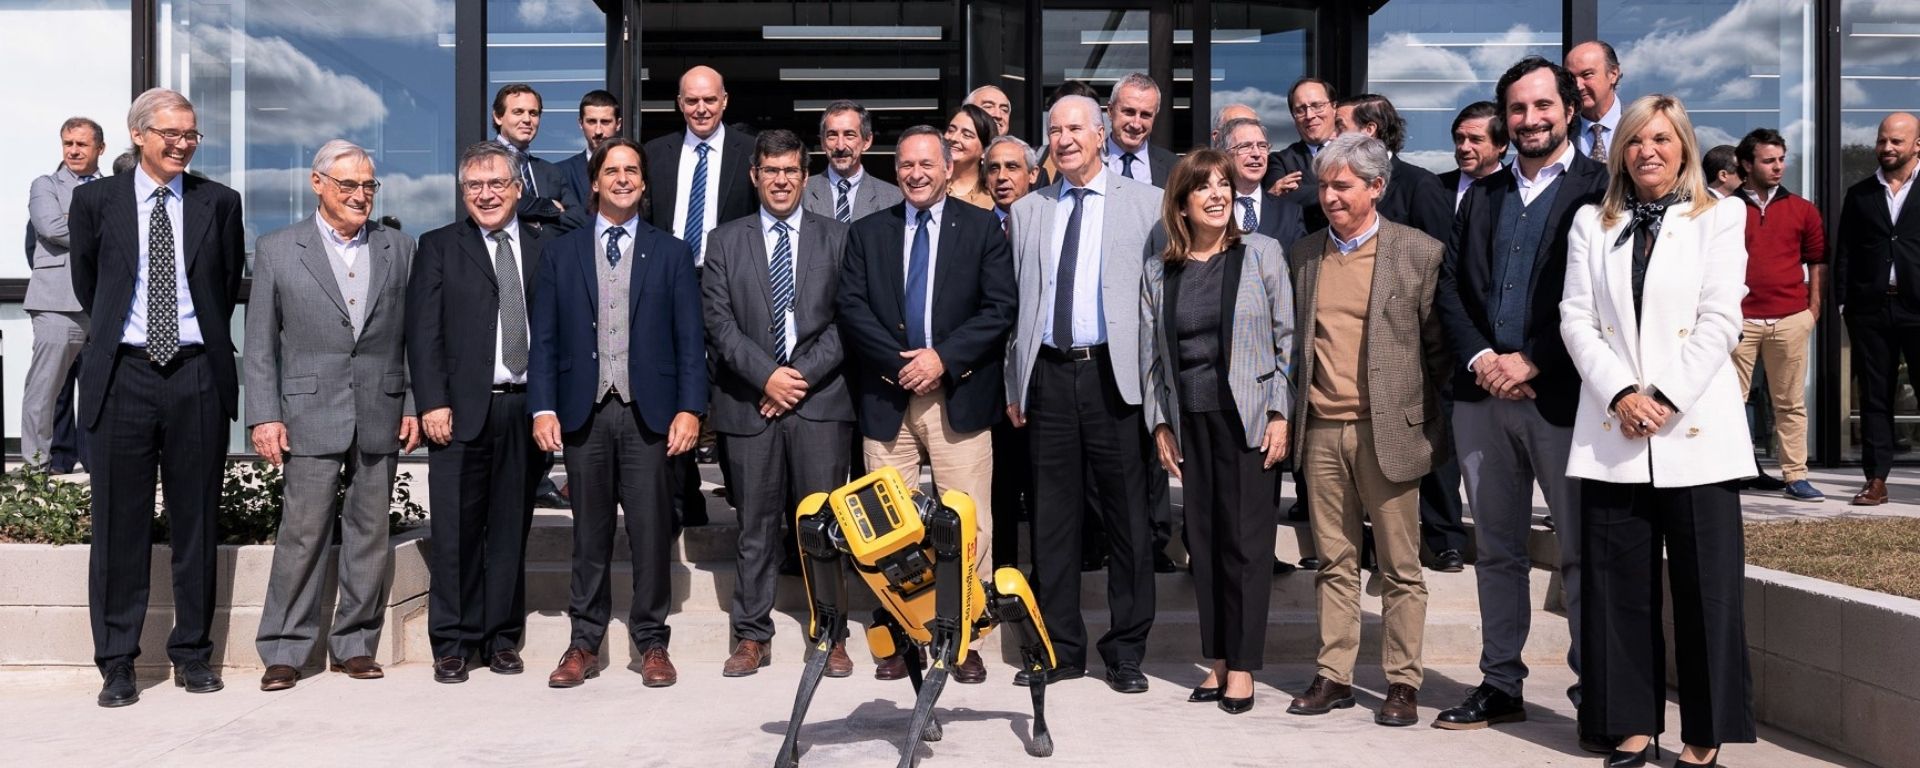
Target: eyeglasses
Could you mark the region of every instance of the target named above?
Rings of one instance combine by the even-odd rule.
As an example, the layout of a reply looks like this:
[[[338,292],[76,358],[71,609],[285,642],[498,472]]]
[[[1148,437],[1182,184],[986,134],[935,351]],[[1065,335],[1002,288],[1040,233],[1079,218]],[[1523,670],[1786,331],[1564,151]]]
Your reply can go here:
[[[195,130],[182,131],[174,129],[149,129],[149,132],[159,136],[168,144],[184,143],[198,145],[205,135]]]
[[[1291,112],[1293,115],[1298,116],[1325,111],[1331,104],[1326,101],[1317,101],[1313,102],[1300,104],[1292,107]]]
[[[497,194],[505,192],[509,187],[520,183],[517,178],[496,178],[484,180],[476,179],[461,182],[461,187],[467,195],[478,195],[484,190]]]
[[[320,173],[321,176],[329,180],[338,187],[340,191],[351,197],[364,189],[369,195],[376,194],[381,186],[381,182],[375,181],[360,182],[356,181],[344,181],[325,173]]]
[[[1271,148],[1271,143],[1262,141],[1260,142],[1244,142],[1233,146],[1227,151],[1231,154],[1237,155],[1258,154],[1267,154]]]
[[[798,167],[779,167],[759,166],[754,169],[760,174],[772,176],[778,178],[793,179],[797,179],[805,174],[805,169]]]

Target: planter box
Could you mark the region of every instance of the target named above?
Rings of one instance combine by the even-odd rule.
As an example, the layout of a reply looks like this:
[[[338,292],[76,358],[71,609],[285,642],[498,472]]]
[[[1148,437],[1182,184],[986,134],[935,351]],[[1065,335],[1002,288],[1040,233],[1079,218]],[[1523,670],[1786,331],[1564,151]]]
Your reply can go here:
[[[90,548],[86,545],[0,544],[0,639],[0,668],[93,666],[92,641],[87,592]],[[218,553],[217,606],[212,632],[215,664],[230,669],[263,667],[254,644],[268,583],[274,547],[270,545],[221,546]],[[390,591],[378,660],[385,665],[406,660],[400,629],[409,615],[426,610],[428,580],[423,528],[396,535],[391,540],[392,566],[388,575]],[[171,549],[157,544],[153,550],[149,609],[143,629],[139,666],[167,667],[166,641],[172,625]],[[315,662],[325,661],[325,634],[332,619],[334,583],[331,554],[324,570],[326,583]]]

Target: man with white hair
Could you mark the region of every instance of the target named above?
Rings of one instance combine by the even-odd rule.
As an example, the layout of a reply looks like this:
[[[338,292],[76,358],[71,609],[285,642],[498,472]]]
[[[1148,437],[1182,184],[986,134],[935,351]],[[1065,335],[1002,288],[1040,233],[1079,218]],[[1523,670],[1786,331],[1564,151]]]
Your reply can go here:
[[[1140,72],[1131,72],[1121,78],[1111,90],[1107,111],[1109,135],[1102,151],[1102,163],[1122,177],[1164,187],[1168,175],[1177,159],[1170,150],[1148,144],[1163,103],[1161,87],[1152,77]]]
[[[1011,122],[1011,102],[1007,94],[997,86],[984,85],[972,90],[964,103],[978,107],[987,112],[996,126],[997,135],[1009,135]]]
[[[259,239],[256,247],[245,342],[246,416],[254,452],[285,471],[285,500],[256,646],[267,668],[260,683],[263,691],[285,690],[296,685],[319,637],[319,613],[324,601],[324,566],[331,549],[335,500],[340,497],[336,609],[328,639],[332,669],[358,680],[384,676],[376,657],[387,602],[388,514],[398,450],[413,451],[421,438],[408,394],[404,346],[405,293],[415,248],[413,239],[372,219],[379,186],[371,156],[359,146],[338,138],[322,145],[314,157],[309,182],[319,204],[314,214]]]
[[[202,139],[193,105],[178,92],[157,87],[139,95],[129,109],[127,124],[139,160],[136,170],[75,188],[69,216],[70,266],[74,292],[89,315],[91,351],[83,356],[78,421],[92,439],[90,478],[92,491],[89,601],[97,665],[105,678],[97,702],[104,707],[130,706],[140,698],[134,672],[148,601],[156,479],[163,479],[171,542],[174,627],[166,644],[177,684],[194,694],[219,691],[224,683],[210,667],[219,539],[216,522],[230,421],[237,417],[237,373],[229,327],[245,268],[242,200],[230,187],[185,172]]]

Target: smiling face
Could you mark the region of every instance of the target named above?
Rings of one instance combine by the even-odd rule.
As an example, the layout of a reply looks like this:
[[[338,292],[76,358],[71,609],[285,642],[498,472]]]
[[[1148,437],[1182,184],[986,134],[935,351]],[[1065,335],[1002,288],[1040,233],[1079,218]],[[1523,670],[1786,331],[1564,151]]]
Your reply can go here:
[[[1340,165],[1319,177],[1319,197],[1322,208],[1334,232],[1344,238],[1350,238],[1359,234],[1373,218],[1376,204],[1384,189],[1385,179],[1376,179],[1369,183],[1363,180],[1346,165]]]
[[[593,192],[598,196],[600,214],[609,221],[624,222],[636,214],[641,196],[645,188],[639,154],[631,146],[617,145],[607,151],[603,162],[592,183]]]
[[[1565,68],[1574,75],[1580,97],[1579,113],[1589,120],[1598,120],[1613,106],[1617,87],[1621,74],[1618,68],[1609,65],[1605,51],[1598,44],[1589,42],[1576,46],[1565,58]]]
[[[1496,146],[1492,141],[1489,127],[1493,117],[1465,119],[1453,132],[1456,165],[1466,177],[1481,178],[1498,170],[1504,148]]]
[[[578,119],[587,145],[587,150],[589,155],[598,150],[606,140],[615,136],[620,131],[621,121],[616,114],[616,108],[609,106],[590,106],[583,108]]]
[[[1337,134],[1334,122],[1333,105],[1325,88],[1318,83],[1309,82],[1299,85],[1290,95],[1289,104],[1298,134],[1308,144],[1323,145]]]
[[[1259,188],[1267,170],[1270,147],[1264,130],[1259,125],[1243,124],[1233,130],[1227,141],[1229,158],[1235,175],[1235,188],[1248,194]]]
[[[319,201],[319,214],[325,223],[337,232],[357,233],[370,217],[376,193],[364,186],[375,181],[374,167],[363,157],[349,154],[335,161],[324,174],[311,174],[311,186]],[[342,183],[359,187],[350,193],[343,190]]]
[[[1130,152],[1136,152],[1144,148],[1152,133],[1155,119],[1160,107],[1160,95],[1158,89],[1145,87],[1122,87],[1112,98],[1108,111],[1113,128],[1115,144]]]
[[[1916,135],[1920,133],[1920,121],[1910,114],[1896,113],[1885,118],[1880,125],[1876,142],[1876,158],[1881,169],[1889,175],[1910,168],[1916,156]]]
[[[1100,148],[1106,140],[1105,130],[1090,102],[1075,99],[1056,105],[1049,115],[1048,135],[1049,153],[1057,168],[1076,184],[1084,184],[1097,174],[1100,166]]]
[[[1008,133],[1011,113],[1011,103],[1006,93],[996,86],[981,86],[970,95],[967,103],[977,106],[986,111],[996,125],[996,132],[1001,135]]]
[[[98,161],[105,148],[91,127],[79,126],[60,133],[62,148],[62,164],[71,172],[77,176],[91,175],[98,172]]]
[[[199,145],[196,113],[190,109],[162,108],[154,112],[151,125],[147,130],[132,132],[131,140],[138,152],[140,166],[156,181],[167,183],[185,171]],[[166,137],[169,132],[180,137],[170,142]]]
[[[1181,215],[1187,219],[1189,226],[1194,231],[1196,247],[1208,243],[1228,226],[1232,218],[1231,201],[1233,197],[1232,181],[1216,170],[1210,172],[1205,183],[1187,192],[1181,208]]]
[[[963,111],[955,114],[950,120],[946,127],[944,136],[947,143],[951,148],[953,160],[956,167],[971,167],[979,163],[984,149],[973,119]]]
[[[802,151],[795,151],[782,154],[761,157],[751,172],[761,205],[776,218],[785,219],[800,205],[800,192],[806,181],[806,164]]]
[[[480,228],[490,231],[500,229],[514,218],[521,191],[519,181],[505,157],[489,156],[473,162],[461,171],[463,203],[468,213]]]
[[[541,119],[542,109],[540,97],[533,93],[513,93],[505,99],[502,112],[495,115],[496,125],[501,135],[511,142],[523,149],[529,146],[537,134]]]
[[[904,197],[914,208],[927,209],[945,197],[951,166],[944,157],[941,137],[930,134],[916,134],[900,142],[896,148],[897,178]]]
[[[1672,190],[1682,169],[1682,143],[1668,118],[1663,114],[1655,113],[1638,132],[1626,138],[1623,165],[1634,182],[1639,199],[1643,201],[1657,200]]]
[[[1009,209],[1012,204],[1030,192],[1033,185],[1037,180],[1037,170],[1028,164],[1026,153],[1019,145],[1004,141],[993,146],[988,150],[985,169],[990,190],[997,206],[1003,210]]]
[[[697,137],[703,139],[710,137],[720,127],[727,104],[727,96],[719,72],[703,66],[692,69],[682,77],[676,102],[689,130]]]
[[[827,154],[830,166],[843,178],[857,174],[860,168],[863,154],[870,148],[873,142],[872,136],[861,136],[861,120],[859,114],[852,110],[842,110],[827,115],[823,121],[824,131],[822,145]]]
[[[1538,159],[1550,157],[1560,152],[1568,134],[1568,127],[1573,115],[1571,106],[1562,103],[1553,71],[1545,67],[1535,70],[1513,82],[1504,96],[1507,122],[1511,143],[1522,158]]]

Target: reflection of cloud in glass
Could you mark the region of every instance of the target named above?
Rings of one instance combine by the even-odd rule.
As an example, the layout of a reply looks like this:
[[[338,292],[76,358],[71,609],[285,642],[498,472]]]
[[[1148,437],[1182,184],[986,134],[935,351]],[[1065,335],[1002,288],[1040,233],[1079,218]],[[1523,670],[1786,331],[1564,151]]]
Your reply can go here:
[[[1410,164],[1424,168],[1437,174],[1458,169],[1458,165],[1451,150],[1410,150],[1399,153],[1398,158]]]
[[[248,100],[252,108],[247,116],[249,142],[257,144],[283,144],[315,146],[358,128],[378,123],[388,112],[379,94],[359,79],[324,68],[288,41],[278,37],[246,38]],[[196,56],[206,60],[218,60],[211,41],[224,35],[195,35]]]
[[[1789,0],[1742,0],[1703,29],[1693,30],[1671,28],[1651,33],[1632,42],[1620,50],[1624,89],[1636,78],[1647,78],[1675,84],[1675,94],[1684,97],[1697,85],[1713,91],[1711,80],[1731,73],[1744,77],[1749,74],[1778,74],[1777,63],[1781,58],[1780,43],[1783,25],[1790,11],[1798,14],[1800,3]],[[1719,91],[1726,95],[1730,86],[1721,86]]]
[[[1920,46],[1915,46],[1913,37],[1854,37],[1849,34],[1844,43],[1844,66],[1850,74],[1866,68],[1907,65],[1920,61]],[[1850,33],[1853,26],[1865,23],[1920,23],[1920,7],[1911,0],[1843,0],[1841,14],[1847,26],[1842,28],[1843,33]]]
[[[1291,126],[1291,118],[1286,95],[1282,93],[1275,93],[1255,87],[1248,87],[1234,90],[1214,91],[1212,98],[1215,109],[1230,104],[1244,104],[1253,109],[1263,124],[1267,126],[1270,134],[1277,128]]]
[[[1449,107],[1462,103],[1461,95],[1480,84],[1472,82],[1480,78],[1468,58],[1448,48],[1417,45],[1420,35],[1411,33],[1390,33],[1368,51],[1369,77],[1372,88],[1402,109]],[[1513,30],[1523,30],[1525,25],[1518,25]]]
[[[517,16],[519,23],[527,29],[573,29],[576,23],[591,15],[605,18],[591,0],[521,0],[517,5]]]
[[[378,178],[382,185],[376,198],[375,217],[392,216],[400,220],[405,232],[414,237],[450,222],[455,215],[452,205],[455,198],[455,175],[450,173],[418,176],[380,172]],[[247,172],[248,199],[246,203],[248,216],[265,233],[300,220],[313,213],[317,203],[311,191],[309,168],[254,168]],[[269,210],[274,201],[297,206],[290,210]]]
[[[250,29],[293,32],[306,36],[328,39],[361,38],[402,38],[426,36],[453,32],[453,0],[330,0],[324,3],[305,3],[278,0],[274,2],[255,2],[246,4],[248,25]]]

